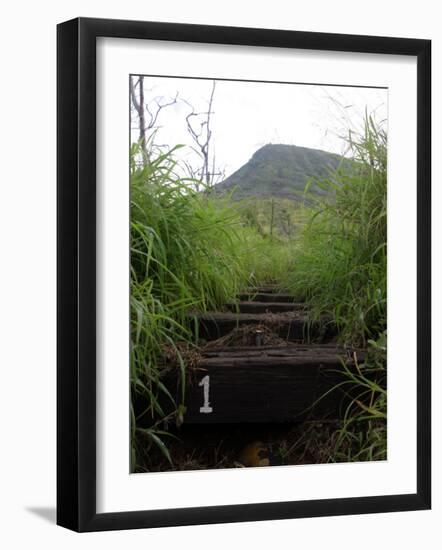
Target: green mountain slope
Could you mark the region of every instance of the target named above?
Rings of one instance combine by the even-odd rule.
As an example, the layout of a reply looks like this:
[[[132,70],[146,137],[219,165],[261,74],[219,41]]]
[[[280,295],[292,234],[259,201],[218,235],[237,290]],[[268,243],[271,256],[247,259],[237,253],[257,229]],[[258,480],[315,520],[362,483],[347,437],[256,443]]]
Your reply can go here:
[[[304,191],[306,184],[311,178],[318,179],[327,177],[343,162],[340,156],[325,151],[292,145],[274,144],[267,144],[255,152],[251,159],[238,170],[222,182],[215,186],[215,190],[221,193],[232,192],[232,198],[239,199],[250,197],[275,197],[298,200]],[[311,192],[321,194],[326,193],[314,184],[309,188]],[[345,165],[352,161],[344,160]]]

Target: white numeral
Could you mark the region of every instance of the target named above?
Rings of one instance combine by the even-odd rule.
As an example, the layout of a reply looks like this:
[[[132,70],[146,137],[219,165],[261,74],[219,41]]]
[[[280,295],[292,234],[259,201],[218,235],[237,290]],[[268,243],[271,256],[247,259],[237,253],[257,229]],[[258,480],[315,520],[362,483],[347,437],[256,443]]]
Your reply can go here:
[[[202,407],[200,407],[200,413],[204,413],[208,414],[213,412],[213,408],[210,405],[209,398],[209,394],[210,376],[206,374],[199,383],[199,386],[203,386],[204,403]]]

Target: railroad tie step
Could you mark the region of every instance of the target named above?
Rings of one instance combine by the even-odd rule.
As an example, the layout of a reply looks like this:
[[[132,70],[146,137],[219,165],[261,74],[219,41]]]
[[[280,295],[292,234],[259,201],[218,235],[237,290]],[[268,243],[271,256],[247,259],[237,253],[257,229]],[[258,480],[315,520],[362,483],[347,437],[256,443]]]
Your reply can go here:
[[[241,301],[237,302],[232,302],[225,305],[231,312],[248,313],[275,313],[288,312],[302,309],[304,304],[297,303],[277,302]]]
[[[279,292],[279,288],[275,285],[272,285],[268,284],[270,285],[266,285],[255,287],[251,287],[246,290],[247,293],[254,294],[259,293],[270,294],[274,294]]]
[[[255,291],[257,292],[248,291],[250,292],[238,293],[237,297],[239,301],[245,301],[268,302],[275,302],[294,303],[295,299],[292,295],[284,293],[262,292]]]
[[[214,340],[222,337],[239,327],[246,325],[264,325],[269,327],[276,335],[285,340],[292,341],[302,341],[312,338],[314,339],[319,338],[323,340],[330,339],[334,334],[333,328],[325,323],[309,321],[308,313],[303,311],[288,311],[290,312],[272,313],[244,313],[222,312],[211,312],[203,314],[194,314],[190,316],[198,333],[199,337],[205,340]]]
[[[187,388],[185,423],[229,423],[284,422],[312,418],[322,418],[324,414],[336,414],[342,404],[343,392],[332,391],[341,381],[338,372],[342,367],[342,361],[351,364],[356,359],[362,362],[364,355],[362,350],[352,351],[330,346],[288,346],[249,351],[239,348],[220,351],[217,355],[215,350],[203,354],[193,375],[193,380]],[[326,393],[325,399],[319,399]]]

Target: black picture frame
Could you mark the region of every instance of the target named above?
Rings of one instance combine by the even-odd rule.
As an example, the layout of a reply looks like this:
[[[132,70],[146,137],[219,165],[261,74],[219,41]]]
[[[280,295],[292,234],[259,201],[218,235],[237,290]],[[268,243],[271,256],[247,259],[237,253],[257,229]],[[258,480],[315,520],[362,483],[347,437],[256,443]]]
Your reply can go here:
[[[431,505],[431,377],[430,241],[431,211],[431,40],[348,35],[150,22],[80,18],[58,24],[57,99],[58,220],[57,307],[58,324],[57,350],[57,524],[78,532],[248,521],[419,510],[429,509]],[[293,48],[330,51],[404,55],[417,57],[417,407],[417,493],[366,497],[235,505],[109,513],[96,513],[96,245],[96,37],[108,37],[220,44]]]

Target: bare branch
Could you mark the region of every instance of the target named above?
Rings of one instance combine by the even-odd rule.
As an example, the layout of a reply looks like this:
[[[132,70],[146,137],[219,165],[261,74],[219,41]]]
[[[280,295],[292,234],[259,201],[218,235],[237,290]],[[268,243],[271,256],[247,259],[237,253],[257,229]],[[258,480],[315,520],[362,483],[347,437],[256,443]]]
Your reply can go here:
[[[139,120],[139,139],[142,148],[144,160],[147,160],[148,156],[146,140],[145,122],[144,105],[144,76],[140,76],[137,82],[134,85],[134,78],[132,75],[130,78],[130,93],[133,105],[138,116]],[[136,90],[137,84],[139,89],[139,98],[137,98]]]
[[[147,131],[148,130],[155,128],[159,115],[162,110],[175,104],[178,102],[179,92],[177,92],[174,99],[165,103],[161,103],[156,97],[154,100],[156,106],[156,110],[151,110],[148,103],[145,104],[145,108],[148,114],[150,119],[146,127]]]
[[[157,121],[162,110],[175,104],[178,100],[179,93],[177,92],[174,98],[165,102],[160,98],[156,98],[149,102],[145,102],[145,95],[144,76],[140,76],[135,82],[135,78],[131,75],[130,83],[131,110],[136,112],[139,123],[138,127],[139,135],[139,140],[141,144],[143,155],[145,162],[149,158],[149,154],[147,146],[148,140],[148,133],[159,128]],[[149,144],[160,149],[166,147],[163,145]],[[152,93],[152,88],[147,91]]]
[[[212,108],[216,84],[216,81],[213,81],[212,88],[209,100],[207,111],[200,112],[196,112],[193,106],[187,100],[182,100],[190,107],[191,111],[186,117],[186,122],[188,131],[196,146],[193,148],[202,158],[203,165],[200,171],[202,179],[209,188],[214,184],[214,176],[216,176],[214,168],[214,157],[211,170],[209,166],[210,162],[210,147],[212,135],[211,124],[211,116],[213,113]]]

